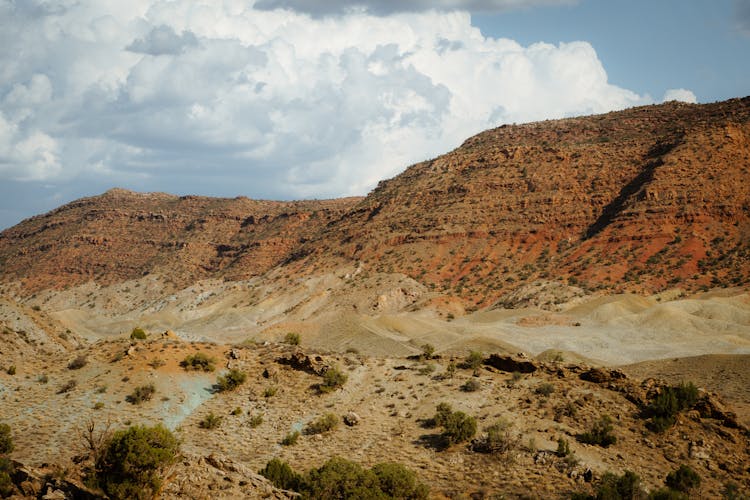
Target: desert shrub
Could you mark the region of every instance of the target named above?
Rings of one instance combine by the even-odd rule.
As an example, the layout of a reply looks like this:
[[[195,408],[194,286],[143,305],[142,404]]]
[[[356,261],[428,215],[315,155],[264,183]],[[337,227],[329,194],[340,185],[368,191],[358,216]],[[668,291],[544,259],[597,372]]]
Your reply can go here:
[[[152,399],[153,395],[156,391],[155,385],[151,383],[145,385],[136,387],[132,393],[126,397],[126,401],[132,404],[139,404],[143,402],[148,401]]]
[[[231,369],[226,375],[217,377],[217,388],[218,392],[230,391],[235,389],[245,382],[247,374],[237,369]]]
[[[749,498],[741,492],[739,487],[736,483],[730,482],[726,482],[722,491],[722,498],[729,500],[746,500]]]
[[[263,416],[259,414],[257,415],[251,416],[248,422],[251,428],[256,428],[262,424],[263,422]]]
[[[700,477],[692,468],[684,464],[677,469],[668,474],[665,482],[668,488],[685,493],[688,493],[699,486],[701,481]]]
[[[665,487],[659,489],[652,492],[648,496],[648,500],[690,500],[689,496],[684,493]]]
[[[432,363],[428,363],[423,366],[419,368],[418,373],[421,375],[429,375],[433,373],[436,369],[436,365]]]
[[[462,365],[465,368],[472,369],[474,372],[476,374],[484,359],[483,354],[477,351],[471,351],[464,361]]]
[[[125,430],[117,431],[105,444],[95,463],[95,471],[97,483],[110,497],[118,499],[132,498],[141,499],[152,498],[160,487],[163,468],[175,462],[179,449],[179,441],[170,431],[161,425],[151,427],[133,426]]]
[[[477,428],[477,423],[475,418],[467,415],[463,412],[457,411],[449,414],[442,425],[443,429],[441,436],[446,445],[457,444],[469,440],[476,434]]]
[[[85,354],[81,354],[68,363],[67,367],[71,370],[75,370],[79,369],[83,367],[88,363],[87,358]]]
[[[7,368],[6,372],[7,374],[12,376],[16,374],[16,367],[15,365],[11,365]]]
[[[221,416],[216,416],[213,412],[209,412],[204,419],[199,422],[199,426],[204,429],[214,429],[220,426],[223,419]]]
[[[275,486],[300,493],[303,499],[347,499],[380,500],[388,498],[408,500],[424,500],[428,498],[429,488],[420,482],[414,472],[401,464],[393,463],[380,463],[368,470],[356,463],[340,457],[333,457],[318,468],[311,469],[304,475],[298,474],[286,463],[278,459],[272,459],[259,473],[271,481]]]
[[[77,385],[77,381],[75,379],[71,379],[60,387],[57,392],[57,394],[62,394],[67,393],[74,389]]]
[[[201,370],[205,372],[211,372],[215,370],[215,359],[201,352],[188,355],[180,362],[180,366],[188,370]]]
[[[554,420],[559,423],[563,417],[576,418],[578,411],[577,405],[570,401],[566,401],[566,402],[562,404],[555,407],[554,414]]]
[[[318,390],[322,393],[329,393],[343,386],[348,379],[348,376],[336,367],[330,367],[323,375],[323,382],[318,385]]]
[[[449,417],[453,412],[452,408],[449,403],[441,402],[436,407],[436,413],[431,422],[430,422],[432,427],[440,427],[444,426],[447,422]]]
[[[295,346],[300,344],[300,336],[298,333],[290,332],[288,333],[287,333],[284,339],[284,342],[290,345],[295,345]]]
[[[435,347],[428,343],[426,343],[421,346],[422,352],[421,357],[428,360],[433,358],[435,351]]]
[[[131,331],[130,338],[132,340],[146,340],[147,336],[146,332],[141,328],[140,327],[136,327]]]
[[[395,463],[381,463],[372,467],[371,471],[376,477],[379,488],[388,498],[405,499],[415,500],[428,498],[429,488],[424,484],[419,482],[416,473],[401,464]]]
[[[512,435],[510,431],[511,423],[505,420],[500,420],[485,429],[486,434],[474,443],[473,450],[484,453],[500,454],[504,454],[514,449],[518,446],[520,439]]]
[[[597,483],[594,495],[578,493],[573,494],[571,498],[574,500],[629,500],[646,499],[646,494],[641,485],[640,477],[631,471],[627,471],[620,476],[610,472],[606,472]]]
[[[562,458],[566,457],[571,454],[571,452],[568,441],[562,437],[557,440],[558,447],[557,445],[556,455]]]
[[[154,358],[149,364],[152,368],[157,369],[165,365],[167,363],[162,359],[158,358]]]
[[[465,392],[474,392],[478,391],[481,387],[481,385],[479,381],[475,379],[470,379],[461,386],[461,390]]]
[[[15,474],[15,471],[12,463],[7,457],[0,456],[0,498],[4,498],[12,496],[17,491],[11,477]]]
[[[605,448],[615,443],[617,439],[612,433],[613,429],[612,420],[609,416],[605,415],[593,424],[590,430],[578,436],[578,440],[583,443],[601,446]]]
[[[294,431],[290,432],[282,439],[281,444],[284,446],[288,446],[295,445],[299,439],[300,433],[299,431]]]
[[[37,378],[37,382],[41,384],[47,384],[49,380],[49,378],[46,374],[42,374]]]
[[[276,457],[268,462],[264,468],[258,472],[265,477],[275,486],[284,490],[299,491],[303,480],[302,476],[298,474],[285,462]]]
[[[451,361],[448,365],[446,369],[446,376],[451,379],[455,376],[456,366],[455,362]]]
[[[238,416],[242,414],[242,410],[240,407],[236,407],[231,413],[231,415],[236,416]]]
[[[264,398],[269,398],[274,396],[276,395],[278,391],[278,387],[274,386],[270,386],[266,388],[265,387],[263,394]]]
[[[688,409],[695,405],[698,399],[698,389],[691,381],[674,386],[664,387],[645,409],[643,413],[645,417],[650,419],[646,427],[655,432],[663,432],[671,427],[676,421],[676,416],[680,411]]]
[[[599,482],[597,490],[597,499],[635,499],[643,496],[643,491],[640,484],[641,481],[638,475],[630,471],[626,471],[620,476],[609,472],[604,474]]]
[[[339,417],[332,413],[327,413],[311,423],[305,428],[305,433],[309,435],[319,434],[333,430],[339,424]]]
[[[550,383],[541,383],[535,388],[534,393],[544,397],[549,397],[553,392],[554,394],[555,389],[554,385]]]
[[[390,498],[414,500],[426,499],[429,492],[428,487],[418,482],[416,475],[410,470],[399,464],[387,463],[379,464],[368,470],[364,469],[358,464],[339,457],[333,457],[319,468],[310,470],[306,476],[301,489],[303,498],[349,499],[353,498],[364,499],[377,499]]]
[[[0,455],[5,455],[10,453],[13,451],[14,447],[11,435],[11,429],[8,424],[0,423]]]
[[[372,472],[364,470],[360,465],[339,457],[333,457],[319,468],[310,470],[307,475],[303,489],[303,498],[348,499],[352,498],[365,499],[382,498],[382,493],[377,495],[379,488],[376,477]]]

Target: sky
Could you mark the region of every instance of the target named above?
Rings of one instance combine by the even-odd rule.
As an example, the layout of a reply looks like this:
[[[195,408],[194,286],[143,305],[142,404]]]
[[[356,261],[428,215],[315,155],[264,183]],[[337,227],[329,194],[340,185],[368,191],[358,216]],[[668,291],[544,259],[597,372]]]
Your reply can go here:
[[[604,112],[674,99],[702,103],[750,95],[750,0],[129,0],[0,0],[0,230],[79,197],[97,195],[112,187],[183,194],[287,200],[362,195],[412,164],[452,150],[473,134],[500,125]]]

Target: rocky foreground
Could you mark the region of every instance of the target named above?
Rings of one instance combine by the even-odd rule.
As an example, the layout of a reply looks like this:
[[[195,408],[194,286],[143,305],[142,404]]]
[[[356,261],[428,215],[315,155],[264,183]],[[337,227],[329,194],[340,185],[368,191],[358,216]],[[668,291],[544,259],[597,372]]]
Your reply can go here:
[[[409,358],[369,358],[355,354],[315,354],[295,346],[195,344],[168,337],[142,341],[108,341],[44,360],[18,366],[15,375],[1,374],[0,404],[16,445],[11,457],[19,463],[17,486],[26,496],[42,495],[49,491],[97,493],[84,485],[91,456],[85,435],[137,424],[164,424],[181,438],[181,458],[166,472],[161,494],[167,498],[282,498],[287,495],[256,474],[273,458],[280,458],[298,472],[316,468],[337,455],[367,467],[384,462],[398,462],[413,470],[435,498],[481,498],[500,495],[529,498],[564,498],[575,492],[593,492],[607,471],[620,475],[629,470],[640,476],[643,488],[654,491],[664,486],[667,475],[681,465],[690,466],[702,479],[690,497],[718,498],[729,484],[747,490],[750,481],[747,428],[717,394],[701,390],[666,424],[655,427],[654,402],[676,386],[653,379],[633,379],[620,370],[589,367],[559,359],[543,362],[526,357],[478,354],[454,359],[425,354]],[[445,441],[446,429],[432,423],[441,402],[475,420],[476,432],[453,441]],[[235,390],[215,392],[217,376],[235,369],[248,376]],[[188,356],[203,353],[215,363],[216,372],[195,371],[179,366]],[[320,390],[328,370],[343,372],[345,381],[329,390]],[[151,385],[154,391],[147,399],[132,401],[136,388]],[[314,430],[312,424],[330,413],[335,421],[330,428]],[[592,441],[584,437],[603,424],[605,431]],[[293,444],[282,444],[295,432],[299,433]],[[205,422],[212,418],[219,422],[208,428]],[[79,359],[85,359],[82,367],[72,368]]]

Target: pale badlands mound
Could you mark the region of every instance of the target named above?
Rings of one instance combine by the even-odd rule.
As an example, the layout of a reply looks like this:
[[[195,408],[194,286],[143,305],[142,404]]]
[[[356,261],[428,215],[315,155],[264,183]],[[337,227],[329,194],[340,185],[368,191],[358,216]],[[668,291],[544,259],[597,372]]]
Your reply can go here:
[[[280,341],[289,332],[299,333],[309,347],[336,352],[356,351],[369,356],[401,357],[419,353],[423,343],[432,344],[439,353],[462,353],[469,351],[539,354],[563,352],[570,358],[606,365],[623,365],[649,360],[678,358],[708,354],[750,354],[750,293],[739,289],[727,289],[684,297],[677,291],[650,296],[620,295],[578,297],[552,311],[530,307],[522,309],[492,309],[469,313],[404,275],[376,274],[364,278],[351,270],[282,283],[257,280],[238,282],[207,280],[173,294],[164,294],[158,277],[152,275],[109,287],[90,284],[60,292],[45,292],[21,302],[7,301],[0,304],[0,322],[13,331],[22,330],[43,339],[49,330],[69,331],[73,336],[92,341],[117,337],[137,326],[156,332],[171,330],[184,340],[236,343],[251,339],[255,341]]]

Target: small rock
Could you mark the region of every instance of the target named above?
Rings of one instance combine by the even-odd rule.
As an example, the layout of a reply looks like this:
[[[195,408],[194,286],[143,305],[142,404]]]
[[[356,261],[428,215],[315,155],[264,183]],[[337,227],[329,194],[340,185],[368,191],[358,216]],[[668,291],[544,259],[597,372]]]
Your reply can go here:
[[[63,491],[57,489],[53,490],[52,487],[49,487],[46,494],[41,498],[44,500],[65,500],[68,498]]]
[[[344,415],[343,420],[346,425],[351,427],[354,426],[358,425],[360,422],[360,417],[355,412],[351,411]]]

